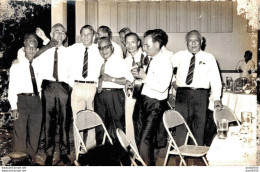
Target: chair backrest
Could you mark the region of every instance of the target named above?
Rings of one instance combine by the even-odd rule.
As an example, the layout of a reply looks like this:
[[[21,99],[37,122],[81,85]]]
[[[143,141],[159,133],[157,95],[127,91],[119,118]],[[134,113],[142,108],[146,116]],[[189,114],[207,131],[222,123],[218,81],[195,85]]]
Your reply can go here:
[[[130,159],[133,164],[133,165],[137,166],[137,165],[135,161],[136,158],[139,162],[141,162],[143,166],[147,166],[146,165],[140,156],[138,152],[127,137],[126,135],[121,129],[117,128],[116,131],[117,136],[120,143],[126,152],[130,153],[129,154]]]
[[[94,112],[89,110],[86,110],[78,112],[76,116],[75,117],[74,121],[76,126],[77,126],[78,130],[83,130],[93,128],[103,124],[103,122],[101,118]]]
[[[183,118],[179,113],[179,112],[176,111],[171,109],[172,110],[168,110],[164,112],[163,118],[165,119],[165,123],[167,126],[167,128],[172,128],[182,124],[184,124],[185,120]]]
[[[240,124],[236,116],[236,114],[234,114],[234,112],[228,107],[224,105],[223,104],[223,108],[221,110],[215,109],[214,110],[213,116],[215,124],[217,125],[217,121],[220,119],[226,119],[230,122],[232,122],[236,121],[239,126]]]
[[[108,133],[106,128],[102,120],[99,116],[98,114],[93,111],[88,110],[84,110],[79,112],[78,112],[74,119],[74,125],[76,134],[79,139],[80,142],[83,149],[87,152],[87,148],[83,140],[83,136],[80,132],[87,129],[91,129],[96,127],[101,125],[104,131],[103,141],[102,144],[104,144],[107,137],[111,144],[113,144],[112,140]]]
[[[177,146],[177,145],[174,139],[171,134],[171,133],[169,129],[183,124],[186,128],[187,129],[187,133],[186,137],[185,144],[187,144],[188,138],[191,137],[191,138],[195,144],[196,145],[198,145],[196,140],[191,131],[185,120],[179,112],[172,109],[165,111],[163,115],[163,123],[167,132],[175,146],[176,148]]]

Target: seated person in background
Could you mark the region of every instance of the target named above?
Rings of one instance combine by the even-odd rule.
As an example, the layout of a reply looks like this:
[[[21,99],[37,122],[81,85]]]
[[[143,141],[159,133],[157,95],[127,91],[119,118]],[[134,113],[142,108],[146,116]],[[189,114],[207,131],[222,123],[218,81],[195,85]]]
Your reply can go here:
[[[250,79],[252,71],[253,73],[255,69],[255,64],[252,60],[252,55],[254,54],[250,51],[248,49],[245,53],[244,58],[244,60],[240,60],[236,66],[236,71],[237,69],[240,73],[240,77],[247,77],[245,78]]]

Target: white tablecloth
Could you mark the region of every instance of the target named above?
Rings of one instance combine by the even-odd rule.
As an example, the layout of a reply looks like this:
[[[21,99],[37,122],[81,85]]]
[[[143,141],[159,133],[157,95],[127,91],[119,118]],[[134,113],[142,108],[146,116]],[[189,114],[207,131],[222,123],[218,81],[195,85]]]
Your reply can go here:
[[[249,142],[243,142],[245,141],[240,139],[241,136],[239,134],[233,135],[232,136],[230,130],[226,139],[219,139],[216,135],[215,138],[214,138],[206,157],[208,161],[210,166],[255,166],[256,164],[256,154],[257,150],[256,143],[256,139],[254,139]]]
[[[246,111],[252,112],[252,115],[255,119],[257,116],[257,96],[252,94],[247,94],[239,92],[223,92],[222,99],[222,104],[227,106],[234,111],[234,112],[237,116],[240,122],[241,120],[241,112]]]
[[[253,116],[252,125],[252,130],[251,137],[252,139],[250,143],[246,142],[246,143],[242,140],[240,140],[240,135],[231,135],[231,131],[228,132],[228,137],[225,139],[220,139],[216,136],[213,141],[208,152],[207,157],[209,164],[214,166],[219,165],[223,166],[244,165],[250,166],[256,165],[256,154],[257,150],[256,141],[256,132],[257,102],[256,104],[257,96],[255,95],[247,94],[239,92],[224,92],[222,98],[222,104],[227,106],[233,110],[239,120],[241,121],[241,112],[245,111],[252,112],[252,118]],[[234,129],[233,127],[229,130]]]

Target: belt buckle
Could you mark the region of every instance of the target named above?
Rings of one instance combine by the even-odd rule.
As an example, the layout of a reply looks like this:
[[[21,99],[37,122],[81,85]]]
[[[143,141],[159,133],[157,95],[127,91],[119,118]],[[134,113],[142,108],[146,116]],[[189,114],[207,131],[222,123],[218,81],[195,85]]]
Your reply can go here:
[[[197,88],[191,87],[192,90],[197,90]]]

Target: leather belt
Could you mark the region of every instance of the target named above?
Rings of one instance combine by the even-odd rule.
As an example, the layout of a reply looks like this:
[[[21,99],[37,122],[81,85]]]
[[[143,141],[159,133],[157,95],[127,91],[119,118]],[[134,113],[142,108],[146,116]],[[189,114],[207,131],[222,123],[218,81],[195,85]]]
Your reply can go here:
[[[95,84],[97,82],[91,81],[85,81],[75,80],[75,82],[80,83],[86,83]]]
[[[30,93],[21,93],[17,95],[28,96],[38,96],[40,94]]]
[[[118,91],[123,90],[123,88],[102,88],[102,91]]]
[[[208,90],[210,89],[201,88],[187,87],[178,87],[177,90],[195,90],[193,91],[198,90]]]

